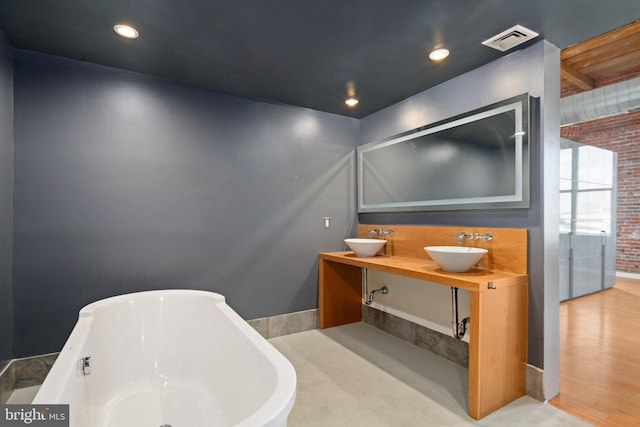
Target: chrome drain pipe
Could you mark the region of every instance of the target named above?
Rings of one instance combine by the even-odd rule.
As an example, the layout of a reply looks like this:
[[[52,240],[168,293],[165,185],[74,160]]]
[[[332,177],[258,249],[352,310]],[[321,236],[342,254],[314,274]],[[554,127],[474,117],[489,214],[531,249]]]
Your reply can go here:
[[[459,321],[458,304],[458,287],[451,287],[452,299],[452,326],[453,336],[459,340],[462,340],[466,332],[467,325],[470,321],[469,317],[465,318],[461,321]]]
[[[389,292],[388,288],[387,286],[383,286],[382,288],[371,291],[367,296],[364,301],[366,305],[370,305],[373,303],[374,299],[374,295],[379,292],[383,294],[388,294]]]
[[[366,268],[362,268],[362,296],[363,300],[366,305],[370,305],[373,304],[375,293],[389,294],[389,290],[387,286],[383,286],[382,288],[374,290],[370,292],[368,291],[367,270]]]

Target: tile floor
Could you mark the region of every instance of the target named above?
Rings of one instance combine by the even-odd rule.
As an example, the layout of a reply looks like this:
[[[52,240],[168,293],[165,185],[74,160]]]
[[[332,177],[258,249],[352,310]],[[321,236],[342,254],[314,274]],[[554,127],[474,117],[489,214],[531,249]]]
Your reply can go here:
[[[324,330],[313,330],[271,339],[270,342],[292,362],[298,374],[297,398],[288,421],[288,427],[339,426],[357,427],[420,426],[547,427],[582,427],[588,424],[547,404],[525,396],[479,421],[475,421],[467,415],[467,369],[364,323],[356,323]]]
[[[270,339],[271,343],[289,359],[296,369],[298,380],[296,401],[288,420],[288,427],[337,427],[436,426],[529,427],[584,427],[588,424],[564,412],[529,397],[523,397],[478,422],[467,416],[467,369],[364,323],[356,323],[324,330],[312,330]],[[15,390],[7,403],[30,403],[37,392],[38,385]]]
[[[40,386],[31,386],[14,390],[6,403],[9,404],[27,404],[31,403],[33,399],[39,390]]]

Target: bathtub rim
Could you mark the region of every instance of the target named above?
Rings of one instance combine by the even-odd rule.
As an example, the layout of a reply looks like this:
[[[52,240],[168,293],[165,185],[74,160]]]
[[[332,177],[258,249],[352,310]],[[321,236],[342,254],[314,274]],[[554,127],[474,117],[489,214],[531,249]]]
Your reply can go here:
[[[48,397],[52,395],[59,399],[63,389],[55,385],[63,383],[69,376],[73,376],[77,366],[77,352],[83,350],[77,348],[77,343],[84,343],[90,331],[95,311],[112,304],[116,304],[135,298],[139,299],[175,295],[194,295],[214,300],[214,303],[232,323],[239,333],[243,335],[273,364],[277,379],[273,391],[263,404],[233,427],[252,427],[258,425],[273,427],[285,424],[296,398],[297,375],[291,362],[228,305],[224,296],[215,292],[191,289],[167,289],[165,290],[152,290],[129,293],[108,297],[88,304],[79,310],[78,318],[57,359],[33,401],[44,404],[64,403],[68,402],[44,402],[40,396]]]

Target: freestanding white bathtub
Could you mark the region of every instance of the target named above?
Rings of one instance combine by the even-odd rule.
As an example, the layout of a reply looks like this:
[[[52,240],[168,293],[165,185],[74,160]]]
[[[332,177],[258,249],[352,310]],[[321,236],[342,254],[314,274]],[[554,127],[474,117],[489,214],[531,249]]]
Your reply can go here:
[[[35,399],[33,404],[70,404],[70,427],[143,427],[284,426],[295,399],[296,373],[288,360],[283,356],[226,304],[223,296],[209,292],[189,290],[165,290],[134,293],[110,298],[87,305],[80,311],[78,321]],[[83,371],[82,360],[90,358]]]

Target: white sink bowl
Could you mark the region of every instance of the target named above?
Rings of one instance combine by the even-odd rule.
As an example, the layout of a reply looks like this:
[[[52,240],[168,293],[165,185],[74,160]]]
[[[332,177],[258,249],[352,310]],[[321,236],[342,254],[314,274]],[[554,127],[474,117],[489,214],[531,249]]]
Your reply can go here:
[[[481,248],[457,246],[431,246],[423,248],[439,266],[443,270],[449,272],[466,272],[479,262],[482,256],[489,251]]]
[[[352,238],[349,238],[344,240],[352,251],[354,251],[355,255],[359,257],[371,257],[376,255],[379,251],[386,243],[387,241],[383,239]]]

